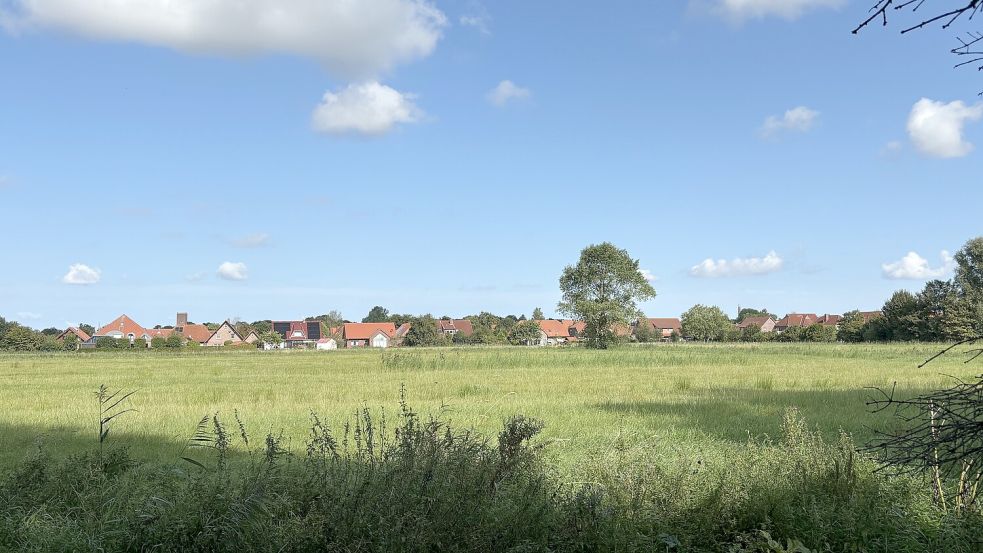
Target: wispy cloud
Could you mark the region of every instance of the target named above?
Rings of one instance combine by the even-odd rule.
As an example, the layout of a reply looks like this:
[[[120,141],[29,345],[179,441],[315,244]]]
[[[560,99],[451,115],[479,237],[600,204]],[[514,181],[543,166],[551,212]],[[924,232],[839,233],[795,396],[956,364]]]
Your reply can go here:
[[[819,112],[804,106],[800,106],[787,110],[784,114],[780,116],[773,115],[766,118],[760,130],[761,135],[766,138],[770,138],[786,132],[795,132],[802,133],[807,132],[815,126],[820,114]]]
[[[784,267],[784,260],[773,250],[763,257],[735,258],[731,260],[708,258],[690,269],[689,274],[694,277],[711,278],[742,276],[762,275],[779,271]]]
[[[527,99],[533,95],[529,89],[518,86],[510,80],[503,80],[493,89],[486,95],[489,102],[497,107],[503,107],[512,101]]]
[[[710,11],[733,21],[740,22],[749,19],[757,19],[771,17],[777,17],[789,20],[795,20],[812,11],[819,9],[825,9],[838,8],[845,4],[847,0],[712,0],[709,7]],[[706,4],[707,0],[700,2]]]
[[[231,240],[231,244],[236,247],[243,248],[258,248],[267,246],[271,244],[271,239],[268,233],[259,232],[244,236]]]
[[[101,279],[101,271],[96,268],[92,268],[84,264],[78,263],[70,266],[68,271],[62,278],[62,283],[73,285],[89,285],[98,283]]]

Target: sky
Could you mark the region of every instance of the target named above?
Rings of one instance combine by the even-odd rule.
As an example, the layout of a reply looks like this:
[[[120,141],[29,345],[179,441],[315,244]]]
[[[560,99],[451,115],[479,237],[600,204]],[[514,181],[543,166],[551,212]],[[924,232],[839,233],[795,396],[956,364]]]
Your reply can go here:
[[[953,69],[953,36],[974,26],[899,34],[904,18],[851,35],[871,0],[715,0],[578,2],[487,0],[169,0],[0,0],[0,213],[5,239],[0,259],[0,315],[34,327],[104,324],[124,312],[145,326],[173,323],[175,312],[188,311],[193,321],[294,319],[335,310],[356,321],[377,304],[393,312],[461,316],[486,311],[529,315],[536,306],[555,316],[560,272],[588,245],[608,240],[637,258],[659,295],[640,306],[648,316],[676,316],[696,303],[717,305],[733,316],[739,305],[786,313],[877,309],[894,289],[919,289],[927,279],[951,276],[951,254],[980,232],[982,111],[979,72]]]

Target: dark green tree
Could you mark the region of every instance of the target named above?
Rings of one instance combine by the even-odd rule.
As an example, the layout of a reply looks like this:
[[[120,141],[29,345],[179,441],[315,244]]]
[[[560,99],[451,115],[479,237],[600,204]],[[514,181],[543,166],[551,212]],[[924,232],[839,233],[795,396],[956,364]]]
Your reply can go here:
[[[837,332],[837,339],[844,342],[851,343],[863,342],[863,334],[865,323],[864,318],[857,309],[844,314],[840,321],[839,328]]]
[[[89,324],[85,323],[80,323],[78,326],[79,329],[84,332],[90,336],[92,336],[96,331],[95,327]]]
[[[537,307],[533,309],[532,318],[534,320],[545,320],[545,317],[541,309],[542,308]]]
[[[762,309],[760,310],[752,308],[740,308],[737,318],[735,322],[738,323],[743,322],[747,317],[767,316],[777,320],[777,316],[773,314],[769,313],[767,309]]]
[[[389,311],[381,306],[374,306],[362,320],[362,323],[378,323],[389,322]]]
[[[906,290],[897,290],[883,306],[883,324],[887,331],[887,340],[894,341],[908,341],[915,340],[918,336],[919,321],[918,304],[915,295]]]
[[[42,339],[42,335],[27,327],[19,325],[14,325],[7,328],[0,342],[0,349],[15,351],[38,351],[41,347]]]
[[[403,344],[407,346],[416,347],[429,347],[447,345],[447,338],[438,329],[436,320],[431,315],[425,315],[420,317],[415,318],[410,322],[411,326],[405,337]]]
[[[615,343],[616,339],[611,327],[618,324],[627,326],[641,314],[636,303],[655,297],[656,292],[639,270],[639,262],[631,258],[627,251],[606,242],[598,245],[590,245],[582,251],[577,266],[566,266],[560,279],[562,301],[557,305],[560,312],[587,322],[584,334],[586,347],[604,349]]]
[[[516,345],[536,345],[540,343],[541,330],[537,321],[531,320],[516,323],[509,331],[507,339],[509,344]]]

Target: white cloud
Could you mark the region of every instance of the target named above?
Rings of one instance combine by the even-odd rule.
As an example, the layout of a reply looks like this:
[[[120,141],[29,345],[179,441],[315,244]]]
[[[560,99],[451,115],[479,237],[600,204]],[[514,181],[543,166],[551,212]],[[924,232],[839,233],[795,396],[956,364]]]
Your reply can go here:
[[[797,19],[809,11],[822,8],[837,8],[843,5],[846,0],[713,0],[712,9],[715,13],[737,21],[769,17],[779,17],[789,20]]]
[[[70,266],[69,270],[62,278],[63,283],[75,285],[88,285],[98,283],[101,278],[101,271],[90,267],[84,264],[78,263]]]
[[[479,15],[462,15],[459,20],[459,22],[462,26],[476,28],[482,35],[492,35],[489,26],[489,17],[483,13]]]
[[[49,27],[102,39],[140,42],[188,51],[238,55],[269,53],[286,53],[317,59],[329,69],[343,75],[362,78],[376,75],[399,63],[425,57],[433,51],[446,23],[446,16],[427,0],[12,0],[0,2],[0,24],[11,31]]]
[[[387,133],[400,123],[413,123],[419,121],[423,115],[421,110],[412,102],[412,96],[404,94],[388,86],[373,81],[359,84],[353,84],[337,92],[326,92],[320,104],[316,107],[312,116],[312,125],[316,130],[333,134],[348,134],[381,135]]]
[[[42,315],[38,313],[31,312],[25,311],[15,313],[19,321],[20,320],[36,320],[41,319]]]
[[[784,264],[783,259],[774,251],[770,251],[766,256],[760,257],[736,258],[728,261],[723,259],[717,260],[709,258],[690,268],[689,275],[696,277],[706,277],[710,278],[767,274],[781,270]]]
[[[242,248],[257,248],[266,246],[271,243],[271,237],[266,233],[259,232],[261,233],[255,233],[232,240],[232,245]]]
[[[779,117],[774,115],[767,117],[761,129],[761,134],[765,137],[770,137],[783,132],[806,132],[812,129],[821,113],[804,106],[800,106],[786,111],[783,116]]]
[[[951,254],[944,249],[940,255],[942,262],[941,266],[932,268],[927,260],[914,251],[910,252],[901,259],[895,262],[882,264],[882,271],[884,278],[895,280],[903,279],[908,280],[927,280],[942,277],[952,272],[955,267],[955,262]]]
[[[639,272],[645,280],[651,282],[657,280],[657,278],[650,270],[646,269],[639,269]]]
[[[964,139],[963,130],[966,123],[980,120],[983,116],[983,102],[968,107],[961,101],[955,101],[947,104],[923,98],[914,104],[908,119],[907,128],[910,139],[919,152],[932,157],[945,158],[963,157],[974,149],[974,145]]]
[[[503,80],[493,89],[486,95],[489,102],[498,107],[504,107],[509,101],[514,100],[527,99],[532,95],[529,89],[517,86],[510,80]]]
[[[227,262],[222,262],[217,271],[217,275],[224,280],[232,280],[239,281],[246,280],[248,276],[247,266],[241,262]]]

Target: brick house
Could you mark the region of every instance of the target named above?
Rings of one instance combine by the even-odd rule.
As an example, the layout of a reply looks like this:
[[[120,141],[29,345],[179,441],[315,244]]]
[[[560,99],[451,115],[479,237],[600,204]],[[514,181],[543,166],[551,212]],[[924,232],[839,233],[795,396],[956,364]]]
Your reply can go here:
[[[804,328],[816,324],[819,318],[816,314],[804,314],[792,313],[787,315],[775,323],[775,331],[779,333],[783,332],[791,327],[799,327]]]
[[[211,335],[204,343],[205,346],[223,346],[228,342],[232,344],[242,343],[244,341],[241,336],[233,326],[228,321],[224,321]]]
[[[739,330],[743,330],[746,328],[758,328],[763,333],[774,332],[777,322],[770,316],[751,316],[746,318],[736,325]]]
[[[346,348],[358,348],[363,347],[386,348],[394,344],[394,339],[396,335],[396,328],[394,323],[345,323],[343,327],[343,336]]]
[[[640,320],[636,323],[636,327],[640,324],[647,324],[651,330],[661,337],[661,339],[667,341],[671,339],[673,332],[677,333],[677,336],[682,337],[682,330],[680,318],[649,318]]]
[[[445,335],[452,336],[459,333],[465,336],[470,336],[474,333],[472,322],[467,319],[441,319],[436,321],[439,331]]]

